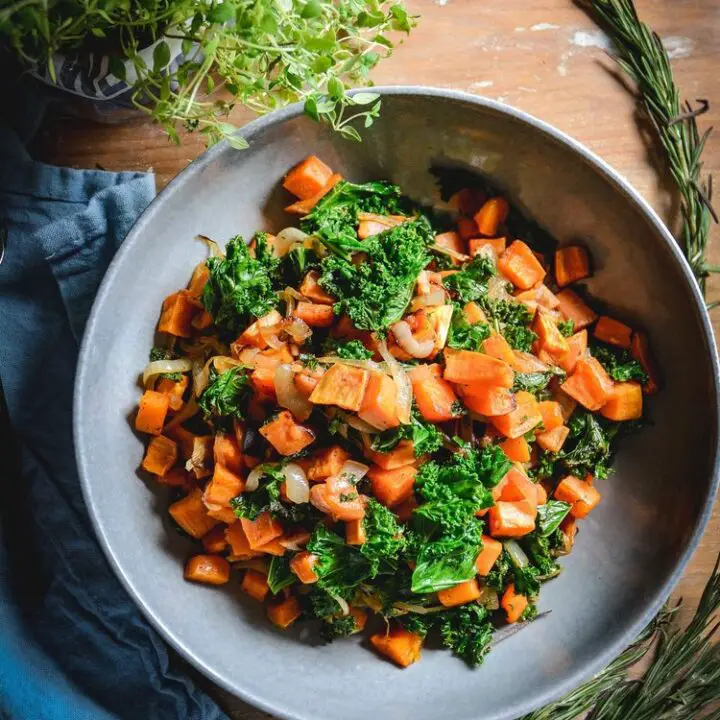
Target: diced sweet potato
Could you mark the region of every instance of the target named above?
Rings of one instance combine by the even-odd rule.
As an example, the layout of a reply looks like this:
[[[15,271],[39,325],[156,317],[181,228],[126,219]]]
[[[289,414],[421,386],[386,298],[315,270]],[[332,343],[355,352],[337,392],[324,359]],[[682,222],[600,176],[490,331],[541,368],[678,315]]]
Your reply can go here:
[[[261,328],[268,328],[278,324],[282,321],[282,317],[277,310],[271,310],[270,312],[255,321],[246,328],[235,341],[232,345],[239,346],[251,346],[256,347],[262,350],[268,347],[268,343],[263,337],[260,331]]]
[[[318,282],[320,275],[317,271],[311,271],[305,275],[300,287],[299,292],[314,303],[328,305],[333,305],[335,302],[335,298],[322,289]]]
[[[642,389],[647,394],[655,394],[659,389],[659,376],[650,348],[649,341],[645,333],[636,330],[633,334],[631,342],[631,353],[633,358],[640,363],[648,377],[648,381]]]
[[[214,440],[213,451],[214,463],[222,465],[232,472],[237,474],[241,472],[243,466],[242,455],[236,436],[233,434],[220,433],[215,436]]]
[[[223,465],[219,463],[215,465],[212,479],[207,485],[203,494],[203,500],[208,507],[216,506],[225,507],[230,507],[230,500],[238,495],[244,490],[245,482],[240,476],[233,472]]]
[[[542,265],[529,247],[520,240],[515,240],[498,259],[498,269],[517,287],[523,290],[529,289],[544,279],[546,272]]]
[[[443,606],[448,607],[454,607],[466,604],[478,599],[481,595],[479,586],[477,580],[473,579],[460,583],[450,588],[445,589],[438,591],[438,599]]]
[[[207,553],[216,554],[224,552],[228,548],[228,543],[225,536],[225,527],[221,525],[217,525],[202,537],[202,544],[204,549]]]
[[[507,363],[482,353],[465,350],[455,350],[448,348],[444,352],[445,364],[444,378],[449,381],[464,385],[479,384],[508,388],[512,387],[514,380],[514,373],[512,369]]]
[[[476,569],[478,574],[485,577],[492,569],[502,552],[503,548],[503,544],[487,535],[483,535],[482,540],[483,546],[481,551],[476,560]]]
[[[560,481],[555,490],[554,496],[558,500],[569,503],[571,507],[570,513],[576,518],[583,518],[587,516],[593,508],[597,506],[601,499],[600,493],[589,483],[574,476],[570,475]]]
[[[621,348],[630,349],[632,336],[632,329],[623,323],[607,316],[601,316],[598,319],[593,332],[594,336],[601,341]]]
[[[535,317],[533,324],[533,330],[538,336],[539,347],[546,352],[555,362],[559,362],[569,351],[569,346],[567,341],[558,328],[552,317],[544,309],[539,309]]]
[[[542,417],[542,423],[545,431],[552,430],[563,425],[564,421],[563,418],[562,409],[559,403],[555,401],[542,401],[538,403],[538,408]]]
[[[324,374],[310,397],[310,403],[322,405],[334,405],[355,412],[360,410],[362,402],[369,380],[369,372],[364,369],[337,363],[332,365]]]
[[[251,550],[260,550],[262,546],[281,536],[283,532],[282,527],[279,522],[272,517],[269,512],[266,511],[259,514],[255,520],[251,520],[247,518],[241,518],[240,522],[249,546]]]
[[[269,422],[260,428],[260,434],[282,455],[293,455],[299,452],[312,443],[315,438],[313,431],[301,424],[296,423],[292,415],[289,411],[284,410],[279,413]]]
[[[561,385],[561,389],[590,411],[598,411],[608,400],[613,386],[613,382],[599,362],[593,356],[586,356],[578,361],[572,375]]]
[[[590,265],[588,252],[584,247],[578,246],[569,246],[557,250],[555,254],[555,277],[557,284],[561,288],[572,283],[589,277],[590,273]]]
[[[318,556],[307,551],[302,551],[294,556],[290,562],[290,569],[298,578],[304,584],[312,584],[318,581],[319,578],[314,568],[318,560]]]
[[[495,332],[483,342],[482,347],[484,353],[511,365],[514,361],[514,354],[513,350],[505,338],[500,334]]]
[[[488,512],[490,534],[494,537],[521,537],[534,531],[536,513],[531,504],[526,501],[511,502],[499,501]]]
[[[178,448],[176,443],[172,440],[162,435],[159,435],[152,438],[147,448],[146,454],[142,462],[142,467],[149,472],[162,477],[175,465],[178,457]]]
[[[465,240],[456,232],[447,232],[441,233],[435,236],[435,244],[441,247],[446,248],[456,253],[463,255],[467,255],[467,248]],[[451,256],[452,263],[456,265],[460,264],[460,260]]]
[[[522,472],[518,468],[514,467],[507,473],[503,483],[499,498],[503,501],[508,502],[515,502],[526,501],[535,511],[537,507],[537,496],[536,485]]]
[[[205,261],[196,266],[191,277],[187,290],[192,297],[199,300],[201,297],[210,275],[209,269]]]
[[[332,306],[301,301],[297,303],[294,311],[294,315],[305,322],[310,328],[325,328],[330,327],[333,323],[335,316]]]
[[[320,200],[342,179],[342,175],[334,173],[320,191],[306,199],[298,201],[290,205],[285,207],[285,211],[289,213],[304,216],[310,213]]]
[[[488,320],[487,316],[477,303],[473,302],[468,302],[463,309],[463,315],[465,320],[472,325],[482,322],[487,322]]]
[[[572,320],[575,332],[581,330],[589,326],[597,319],[597,315],[576,293],[569,289],[565,289],[558,293],[557,298],[559,301],[558,309],[566,320]]]
[[[507,622],[510,624],[517,622],[522,616],[529,603],[527,597],[516,592],[514,583],[510,583],[506,589],[501,600],[501,607],[506,613]]]
[[[605,417],[614,421],[624,421],[642,418],[643,406],[642,388],[639,383],[632,381],[624,382],[615,383],[611,390],[607,401],[599,411]]]
[[[558,365],[567,373],[573,373],[578,361],[586,354],[587,346],[587,330],[582,330],[567,338],[568,352],[562,358],[558,359]]]
[[[184,575],[185,579],[206,584],[219,585],[225,584],[229,581],[230,575],[230,564],[226,559],[218,555],[205,554],[195,556],[189,559],[185,567]]]
[[[462,386],[462,403],[470,410],[483,416],[492,417],[510,414],[517,406],[516,396],[507,388],[490,386],[479,383],[472,385]]]
[[[345,524],[345,528],[346,544],[351,545],[362,545],[368,540],[364,526],[364,520],[360,519],[347,521]]]
[[[208,515],[207,510],[202,500],[202,493],[200,489],[194,489],[185,497],[171,504],[168,511],[177,524],[186,532],[194,538],[200,539],[219,522]]]
[[[474,237],[478,234],[478,228],[473,218],[467,217],[460,217],[457,221],[457,232],[463,240],[468,240]]]
[[[189,377],[183,374],[180,381],[176,381],[169,378],[161,378],[157,383],[155,389],[158,392],[167,395],[169,403],[169,410],[176,411],[182,407],[184,394],[189,384]]]
[[[283,187],[302,200],[311,198],[321,192],[328,183],[333,174],[332,170],[316,156],[310,155],[290,170],[283,181]]]
[[[412,441],[408,440],[401,440],[393,450],[387,453],[380,453],[367,448],[363,451],[366,457],[381,468],[385,470],[391,470],[412,464],[417,460]]]
[[[306,473],[309,480],[317,482],[324,480],[333,475],[338,474],[346,461],[350,459],[350,455],[345,449],[338,445],[333,446],[320,450],[312,457]]]
[[[269,588],[266,575],[258,570],[248,569],[245,573],[241,585],[241,589],[248,595],[259,602],[263,602],[269,591]]]
[[[302,612],[298,599],[293,596],[291,596],[278,603],[272,603],[267,608],[267,615],[269,620],[278,628],[284,629],[290,626],[293,622],[299,618]]]
[[[401,667],[407,667],[420,659],[423,638],[419,634],[412,633],[399,626],[393,626],[387,631],[383,630],[370,636],[370,642],[377,651],[391,660]]]
[[[247,560],[262,554],[261,552],[253,550],[250,546],[248,538],[243,528],[242,523],[238,521],[230,525],[225,531],[225,537],[231,548],[232,555],[239,560]]]
[[[161,435],[169,407],[169,398],[166,394],[152,390],[146,390],[140,400],[138,411],[135,421],[135,427],[139,432],[143,432],[155,435]]]
[[[426,364],[415,366],[408,374],[412,385],[414,397],[420,413],[425,420],[436,423],[450,420],[458,416],[457,407],[458,398],[449,382],[442,378],[442,368],[437,364],[426,365]]]
[[[509,211],[509,204],[503,197],[494,197],[486,201],[474,216],[474,220],[479,233],[486,236],[496,236],[501,226],[507,218]]]
[[[370,481],[373,494],[380,503],[390,508],[398,506],[410,497],[413,491],[417,469],[411,465],[408,465],[390,470],[385,470],[376,466],[371,468],[367,474]]]
[[[393,379],[381,372],[371,372],[369,378],[366,389],[358,415],[358,417],[381,431],[396,427],[400,424],[397,414],[397,387]]]
[[[563,425],[536,435],[536,442],[541,448],[547,451],[556,453],[560,451],[570,433],[569,428]]]
[[[524,435],[542,422],[542,417],[538,408],[538,403],[532,394],[524,391],[521,391],[515,394],[516,404],[516,408],[508,414],[496,416],[491,418],[491,422],[496,429],[505,436],[511,438],[516,438]]]
[[[192,320],[199,309],[197,303],[188,291],[178,291],[164,300],[157,331],[180,337],[189,337],[192,332]]]
[[[530,447],[527,440],[521,436],[517,438],[508,438],[503,441],[500,446],[510,460],[514,462],[524,463],[530,461]]]

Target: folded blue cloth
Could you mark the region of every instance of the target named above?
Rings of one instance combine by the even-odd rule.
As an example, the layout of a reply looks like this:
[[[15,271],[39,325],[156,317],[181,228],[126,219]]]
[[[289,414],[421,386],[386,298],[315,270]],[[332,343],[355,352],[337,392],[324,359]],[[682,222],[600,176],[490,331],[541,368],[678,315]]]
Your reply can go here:
[[[213,701],[194,686],[156,633],[148,625],[113,574],[97,542],[82,497],[74,458],[71,421],[73,384],[79,341],[92,301],[106,268],[132,224],[155,194],[153,175],[70,170],[32,162],[11,130],[0,127],[0,233],[7,232],[7,245],[0,269],[0,376],[14,433],[13,447],[8,446],[8,429],[0,427],[0,711],[2,720],[104,720],[111,717],[138,720],[213,720],[225,717]]]

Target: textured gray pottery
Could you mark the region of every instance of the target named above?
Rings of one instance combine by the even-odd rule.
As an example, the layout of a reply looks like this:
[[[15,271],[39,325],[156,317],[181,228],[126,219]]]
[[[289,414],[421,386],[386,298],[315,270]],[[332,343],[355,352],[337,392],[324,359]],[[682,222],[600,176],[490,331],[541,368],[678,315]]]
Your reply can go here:
[[[111,266],[100,291],[83,342],[75,398],[75,440],[86,500],[108,557],[129,592],[166,640],[221,686],[276,715],[307,720],[438,720],[510,720],[559,696],[602,667],[630,642],[659,608],[679,577],[705,526],[716,487],[718,416],[717,360],[709,321],[685,261],[657,216],[628,184],[595,156],[560,132],[512,108],[473,96],[428,89],[384,88],[382,116],[360,144],[348,143],[302,116],[297,105],[254,122],[243,130],[251,149],[239,152],[222,145],[208,152],[175,179],[140,219]],[[356,639],[321,647],[304,631],[277,632],[268,625],[258,604],[242,596],[235,579],[221,591],[183,581],[182,566],[192,547],[167,525],[165,492],[137,476],[144,445],[129,423],[139,396],[138,375],[146,362],[162,298],[187,282],[192,268],[207,252],[194,237],[201,232],[220,241],[264,227],[278,229],[289,221],[279,210],[288,199],[278,182],[288,168],[312,151],[349,179],[389,178],[418,200],[437,197],[427,169],[433,163],[457,163],[488,172],[563,244],[582,238],[593,252],[596,274],[588,283],[591,294],[630,324],[647,327],[665,377],[664,391],[648,403],[652,427],[623,443],[613,478],[599,483],[604,501],[583,524],[574,554],[562,561],[566,572],[545,586],[539,607],[552,613],[496,646],[483,667],[473,671],[446,652],[426,650],[420,663],[402,671],[379,659]]]

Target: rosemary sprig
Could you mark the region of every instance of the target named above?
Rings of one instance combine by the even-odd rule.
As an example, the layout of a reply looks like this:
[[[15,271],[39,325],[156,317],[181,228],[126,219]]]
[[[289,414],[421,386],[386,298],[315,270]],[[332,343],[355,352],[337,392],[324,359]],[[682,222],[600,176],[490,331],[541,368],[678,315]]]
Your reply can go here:
[[[601,673],[560,700],[526,716],[521,720],[573,720],[589,710],[586,720],[694,720],[701,717],[717,720],[720,716],[720,708],[711,715],[702,715],[720,701],[720,644],[712,644],[712,638],[720,625],[717,616],[720,606],[720,560],[719,556],[691,623],[685,630],[672,626],[670,622],[680,603],[672,609],[665,608],[647,627],[640,637]],[[627,671],[648,653],[655,646],[650,666],[641,678],[634,679],[627,677]]]
[[[681,104],[678,89],[674,81],[668,55],[658,35],[640,20],[632,0],[576,0],[577,4],[596,16],[608,30],[615,45],[615,60],[636,84],[641,105],[654,126],[665,151],[669,168],[680,193],[683,219],[682,241],[681,246],[704,295],[706,279],[711,273],[720,272],[720,267],[708,265],[706,258],[711,218],[719,221],[711,205],[712,193],[712,179],[709,175],[705,183],[701,179],[702,164],[701,156],[712,127],[701,136],[698,130],[696,118],[709,108],[706,100],[698,100],[699,108],[694,110],[689,103]]]

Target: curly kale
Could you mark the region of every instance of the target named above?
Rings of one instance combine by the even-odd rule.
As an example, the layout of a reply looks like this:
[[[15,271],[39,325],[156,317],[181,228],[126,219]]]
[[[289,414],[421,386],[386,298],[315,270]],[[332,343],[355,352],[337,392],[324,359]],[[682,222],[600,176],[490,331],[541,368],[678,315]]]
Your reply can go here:
[[[358,360],[369,359],[373,356],[373,352],[367,349],[360,340],[343,341],[329,336],[324,342],[322,348],[322,352],[327,355],[336,355],[341,358]]]
[[[524,304],[508,300],[493,300],[484,298],[482,305],[488,316],[496,325],[511,347],[519,351],[530,352],[537,336],[530,328],[533,318],[531,313]]]
[[[211,315],[215,324],[225,336],[235,336],[253,320],[266,314],[277,306],[278,299],[273,286],[273,280],[279,261],[273,257],[262,233],[256,239],[254,255],[239,235],[227,241],[225,257],[212,257],[207,260],[209,277],[204,289],[202,299],[205,308]]]
[[[349,636],[357,632],[358,628],[356,618],[352,615],[346,615],[348,616],[332,617],[322,620],[320,627],[320,634],[323,640],[329,643],[336,639]]]
[[[466,319],[460,306],[455,304],[452,318],[447,340],[447,346],[454,349],[463,349],[477,352],[482,349],[482,343],[491,335],[491,330],[488,323],[482,322],[471,324]]]
[[[618,382],[623,382],[635,380],[643,384],[648,383],[648,377],[640,363],[633,358],[627,350],[600,343],[593,343],[591,346],[591,351],[594,356],[601,364],[612,379]]]
[[[208,385],[199,397],[198,404],[204,414],[206,420],[210,422],[216,427],[222,429],[228,429],[231,425],[233,419],[243,419],[246,405],[251,393],[249,378],[244,368],[234,367],[220,374],[211,365]]]
[[[413,442],[414,452],[416,456],[434,453],[443,446],[444,437],[436,425],[422,419],[422,418],[414,407],[411,414],[411,423],[387,430],[375,435],[371,445],[373,451],[385,453],[391,452],[402,440],[408,439]]]
[[[466,303],[477,300],[486,295],[488,291],[487,281],[497,273],[492,260],[486,256],[477,256],[459,271],[445,278],[443,283],[445,288],[462,303]]]
[[[172,360],[177,358],[177,354],[173,351],[165,348],[153,347],[150,352],[149,358],[151,362],[164,360]],[[178,382],[182,379],[183,373],[179,372],[175,372],[173,373],[163,373],[159,375],[160,378],[167,379]]]
[[[433,241],[433,230],[426,218],[422,216],[362,241],[361,249],[367,256],[365,262],[356,264],[342,256],[332,254],[322,259],[319,285],[339,300],[334,305],[335,314],[346,314],[357,329],[382,332],[401,318],[411,299],[417,277],[430,261],[426,248]]]

